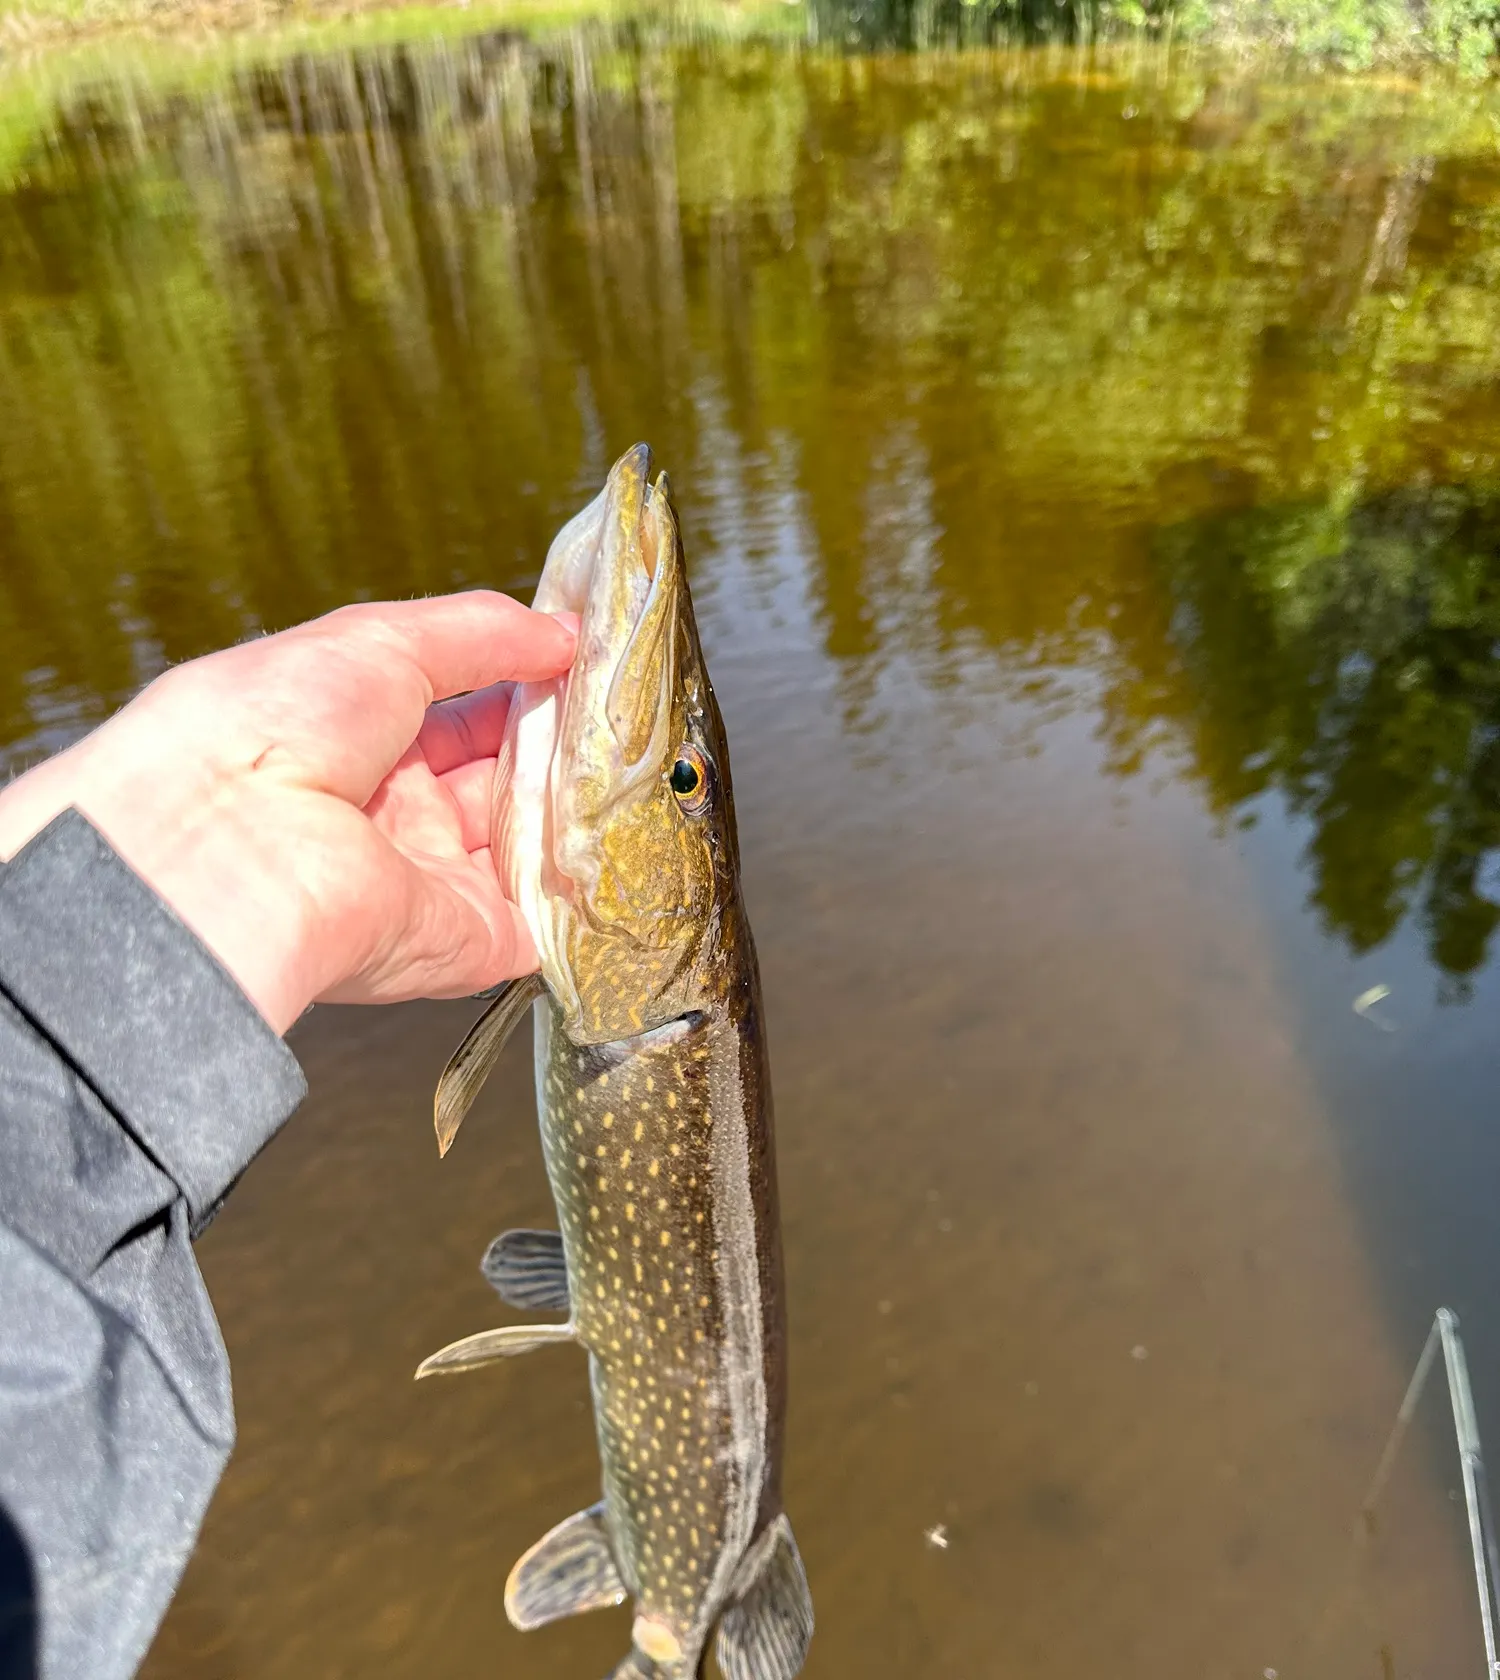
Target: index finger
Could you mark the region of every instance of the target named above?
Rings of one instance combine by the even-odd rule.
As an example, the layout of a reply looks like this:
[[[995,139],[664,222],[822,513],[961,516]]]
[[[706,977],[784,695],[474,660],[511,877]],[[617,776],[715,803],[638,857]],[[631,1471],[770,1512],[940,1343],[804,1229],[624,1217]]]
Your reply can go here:
[[[539,613],[496,591],[479,590],[407,601],[353,604],[315,622],[325,633],[346,631],[397,646],[427,681],[430,702],[486,687],[500,681],[534,681],[559,675],[570,667],[576,647],[576,633],[571,626],[548,614]]]

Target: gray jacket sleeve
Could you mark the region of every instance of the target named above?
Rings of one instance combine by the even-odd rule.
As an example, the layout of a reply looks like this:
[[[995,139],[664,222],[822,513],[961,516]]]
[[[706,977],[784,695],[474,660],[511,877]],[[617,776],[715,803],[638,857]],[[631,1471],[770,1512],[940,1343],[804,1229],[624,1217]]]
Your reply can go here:
[[[306,1094],[298,1063],[215,959],[77,812],[62,815],[0,871],[0,1680],[112,1680],[133,1674],[164,1614],[231,1448],[234,1428],[227,1355],[190,1246],[238,1176]]]

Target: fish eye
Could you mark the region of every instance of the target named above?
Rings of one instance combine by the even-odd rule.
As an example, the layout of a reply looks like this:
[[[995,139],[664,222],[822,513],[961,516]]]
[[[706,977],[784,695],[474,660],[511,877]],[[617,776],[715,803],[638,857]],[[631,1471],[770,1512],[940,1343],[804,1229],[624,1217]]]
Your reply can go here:
[[[707,763],[698,749],[685,743],[680,749],[670,771],[668,779],[673,792],[683,810],[691,815],[701,810],[707,801],[709,780]]]

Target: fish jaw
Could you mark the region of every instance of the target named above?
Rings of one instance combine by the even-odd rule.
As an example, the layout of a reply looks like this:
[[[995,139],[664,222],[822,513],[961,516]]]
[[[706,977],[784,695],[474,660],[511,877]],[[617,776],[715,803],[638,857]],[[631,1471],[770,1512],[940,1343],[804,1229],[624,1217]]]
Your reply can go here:
[[[519,686],[497,762],[491,846],[501,884],[527,921],[543,974],[571,1033],[594,1041],[641,1032],[682,1011],[682,1000],[655,996],[688,967],[682,952],[703,926],[708,869],[701,842],[686,830],[666,782],[684,726],[680,650],[696,648],[678,533],[665,476],[650,484],[651,452],[639,444],[617,461],[600,496],[564,527],[550,548],[535,600],[539,609],[580,614],[578,652],[566,678]]]
[[[639,444],[619,459],[608,478],[584,596],[576,608],[581,614],[578,650],[568,680],[555,761],[566,768],[553,783],[554,849],[558,868],[593,902],[601,870],[598,836],[614,812],[656,788],[669,752],[675,664],[677,589],[675,521],[667,508],[664,478],[652,496],[650,448]],[[581,568],[568,578],[575,589],[582,580]]]

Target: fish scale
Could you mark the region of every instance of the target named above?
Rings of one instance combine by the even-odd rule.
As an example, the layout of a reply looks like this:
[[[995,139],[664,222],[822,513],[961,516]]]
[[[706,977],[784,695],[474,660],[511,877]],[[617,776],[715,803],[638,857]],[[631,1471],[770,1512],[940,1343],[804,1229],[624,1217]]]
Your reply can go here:
[[[675,1043],[639,1048],[616,1058],[570,1045],[550,1013],[541,1019],[538,1056],[544,1061],[542,1128],[545,1159],[560,1215],[578,1339],[589,1352],[604,1483],[619,1545],[619,1564],[642,1614],[660,1617],[686,1643],[722,1540],[733,1453],[720,1364],[725,1339],[714,1244],[712,1128],[705,1027]]]
[[[537,592],[538,607],[581,612],[579,655],[566,683],[521,686],[497,765],[493,855],[541,955],[541,974],[504,988],[455,1054],[440,1082],[434,1117],[444,1153],[511,1030],[532,1012],[539,1125],[561,1232],[506,1232],[491,1245],[481,1268],[503,1299],[526,1310],[567,1310],[566,1323],[514,1325],[468,1337],[424,1361],[418,1376],[465,1370],[544,1346],[575,1342],[587,1352],[604,1497],[551,1530],[516,1563],[505,1588],[509,1619],[523,1629],[634,1598],[632,1649],[615,1676],[684,1680],[700,1675],[711,1638],[725,1680],[793,1680],[814,1631],[811,1597],[781,1499],[780,1466],[785,1407],[785,1313],[768,1068],[756,955],[742,900],[727,743],[701,650],[665,476],[649,484],[650,453],[640,446],[618,461],[602,494],[555,539]]]

